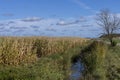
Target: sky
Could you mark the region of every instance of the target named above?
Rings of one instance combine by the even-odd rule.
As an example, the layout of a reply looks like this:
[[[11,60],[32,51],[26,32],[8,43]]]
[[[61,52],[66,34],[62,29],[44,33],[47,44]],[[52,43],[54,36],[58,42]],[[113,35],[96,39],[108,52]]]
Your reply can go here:
[[[120,11],[119,7],[120,3],[120,1],[118,0],[113,0],[115,1],[111,0],[0,0],[0,20],[11,19],[21,18],[34,16],[41,17],[59,17],[63,18],[74,17],[85,16],[90,15],[94,15],[95,13],[96,12],[100,10],[101,9],[107,8],[114,12],[119,13]]]
[[[93,16],[94,16],[102,9],[108,9],[115,13],[119,14],[120,13],[119,4],[120,6],[120,1],[118,0],[78,0],[0,0],[0,35],[7,35],[11,34],[12,36],[15,32],[16,34],[17,35],[21,35],[21,33],[28,33],[29,30],[31,26],[39,26],[36,28],[40,28],[38,30],[40,29],[40,32],[42,29],[42,33],[32,34],[34,32],[32,32],[27,35],[38,35],[38,34],[42,35],[43,33],[49,36],[54,36],[52,35],[58,34],[55,36],[64,36],[62,35],[68,36],[73,35],[71,36],[80,36],[80,34],[82,33],[86,33],[82,35],[81,36],[84,37],[94,37],[100,34],[101,33],[97,33],[97,35],[94,34],[97,27],[98,31],[99,29],[96,24],[95,24]],[[14,30],[9,27],[21,27],[29,27],[29,29],[23,31],[24,30],[18,30],[19,32],[20,33],[16,33],[17,31],[16,29]],[[75,35],[74,34],[74,32],[78,33],[79,31],[78,32],[74,30],[79,29],[80,28],[80,31],[85,31]],[[45,30],[49,30],[50,29],[55,32],[45,32]],[[89,28],[92,29],[90,33],[92,32],[93,34],[89,35]],[[40,22],[42,22],[47,22],[44,24]],[[88,30],[86,31],[83,30],[86,29]],[[87,29],[86,27],[84,26],[87,26],[88,25]],[[52,30],[51,28],[50,26],[52,26]],[[79,26],[83,26],[81,28]],[[69,33],[73,33],[73,34],[69,34]],[[71,30],[67,29],[70,28]],[[68,28],[65,27],[67,26]],[[21,28],[17,28],[19,29]],[[51,35],[48,35],[49,34]]]

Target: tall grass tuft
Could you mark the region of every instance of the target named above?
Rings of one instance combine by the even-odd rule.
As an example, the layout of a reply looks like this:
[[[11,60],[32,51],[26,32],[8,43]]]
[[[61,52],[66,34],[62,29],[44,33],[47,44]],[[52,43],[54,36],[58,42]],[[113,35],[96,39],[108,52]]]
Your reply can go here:
[[[95,41],[87,47],[81,51],[80,57],[81,61],[84,65],[85,69],[83,72],[83,80],[106,80],[106,73],[105,62],[105,58],[107,51],[107,47],[103,42],[99,42]]]

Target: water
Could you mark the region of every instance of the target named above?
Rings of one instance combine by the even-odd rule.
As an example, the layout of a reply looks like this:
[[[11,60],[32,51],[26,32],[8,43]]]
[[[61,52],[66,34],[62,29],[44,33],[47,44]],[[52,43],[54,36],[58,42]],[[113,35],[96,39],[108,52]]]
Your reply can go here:
[[[70,77],[70,80],[79,80],[79,79],[82,75],[82,70],[83,72],[84,68],[81,62],[80,61],[76,61],[78,62],[73,63],[71,67],[72,73]]]

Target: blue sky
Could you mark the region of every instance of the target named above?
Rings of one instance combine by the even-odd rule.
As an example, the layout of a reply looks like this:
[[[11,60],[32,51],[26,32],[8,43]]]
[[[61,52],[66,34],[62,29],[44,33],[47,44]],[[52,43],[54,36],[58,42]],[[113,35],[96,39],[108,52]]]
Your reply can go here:
[[[119,7],[120,3],[120,1],[118,0],[113,0],[115,1],[111,0],[0,0],[0,20],[11,19],[21,18],[34,16],[41,17],[58,17],[62,18],[75,17],[83,16],[94,15],[96,11],[99,11],[100,9],[107,8],[114,12],[119,13],[120,11]]]
[[[77,0],[0,0],[0,36],[67,36],[86,37],[99,37],[101,33],[103,33],[101,28],[97,25],[94,16],[95,18],[96,13],[97,13],[102,9],[109,9],[113,12],[118,14],[120,18],[120,0]]]

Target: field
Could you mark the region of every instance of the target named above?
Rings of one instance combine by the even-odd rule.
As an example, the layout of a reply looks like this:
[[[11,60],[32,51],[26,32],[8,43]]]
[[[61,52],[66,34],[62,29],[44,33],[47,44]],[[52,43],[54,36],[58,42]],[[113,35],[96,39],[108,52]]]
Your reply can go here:
[[[79,79],[80,80],[120,80],[120,63],[119,65],[120,59],[120,45],[112,47],[108,44],[105,43],[107,42],[93,40],[80,38],[64,37],[0,37],[0,80],[73,80],[75,79],[70,79],[71,71],[71,65],[77,61],[75,60],[79,60],[84,67],[84,70],[81,72],[82,74]]]
[[[1,37],[0,40],[0,80],[64,80],[68,79],[70,75],[71,59],[73,55],[79,54],[80,50],[86,45],[87,45],[88,39],[76,38],[69,38],[71,37],[66,38],[62,37],[63,38],[44,37]]]

